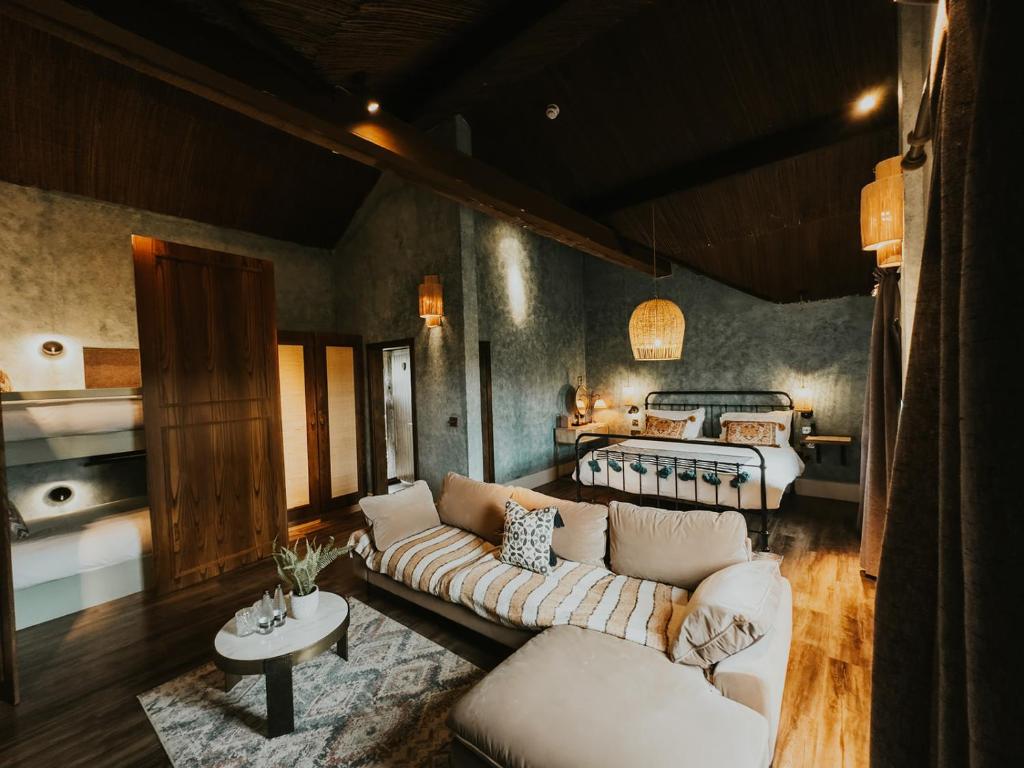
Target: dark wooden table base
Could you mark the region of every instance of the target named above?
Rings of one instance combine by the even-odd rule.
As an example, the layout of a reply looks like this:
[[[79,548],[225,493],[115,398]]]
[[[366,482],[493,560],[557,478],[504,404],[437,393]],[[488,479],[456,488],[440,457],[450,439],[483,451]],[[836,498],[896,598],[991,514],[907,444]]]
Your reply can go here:
[[[266,679],[267,723],[267,737],[272,738],[294,732],[293,665],[289,656],[285,656],[266,660],[263,665],[263,673]],[[347,626],[336,644],[336,651],[339,657],[347,661],[349,657]],[[241,680],[242,675],[225,672],[225,691],[229,691]]]

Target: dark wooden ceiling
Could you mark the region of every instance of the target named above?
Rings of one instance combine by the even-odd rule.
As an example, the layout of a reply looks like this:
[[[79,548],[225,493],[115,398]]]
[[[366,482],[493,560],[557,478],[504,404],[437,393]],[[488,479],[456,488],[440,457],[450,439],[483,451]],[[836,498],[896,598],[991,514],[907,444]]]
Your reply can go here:
[[[35,30],[0,17],[0,178],[14,183],[60,191],[319,247],[333,247],[379,174],[376,170],[323,150]]]
[[[157,5],[193,25],[201,21],[256,46],[273,60],[322,84],[381,99],[386,109],[424,128],[458,111],[470,119],[475,155],[518,179],[608,223],[629,239],[651,246],[654,215],[658,252],[755,295],[782,302],[868,292],[871,286],[872,259],[859,249],[857,214],[860,187],[870,180],[875,162],[896,152],[896,13],[890,0],[560,0],[540,4],[507,0],[166,0]],[[11,22],[0,24],[3,102],[0,118],[0,175],[12,181],[68,191],[317,245],[336,242],[377,173]],[[886,87],[882,107],[867,125],[851,118],[850,105],[864,90]],[[562,108],[555,122],[543,117],[548,102]],[[80,0],[91,8],[118,5],[104,0]]]

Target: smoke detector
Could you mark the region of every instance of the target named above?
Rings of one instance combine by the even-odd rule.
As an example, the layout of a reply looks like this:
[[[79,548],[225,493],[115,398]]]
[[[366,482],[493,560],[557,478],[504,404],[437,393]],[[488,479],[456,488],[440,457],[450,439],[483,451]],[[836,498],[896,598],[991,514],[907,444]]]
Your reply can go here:
[[[546,117],[550,120],[555,120],[559,116],[560,110],[559,106],[556,104],[548,104],[545,109],[545,113]]]

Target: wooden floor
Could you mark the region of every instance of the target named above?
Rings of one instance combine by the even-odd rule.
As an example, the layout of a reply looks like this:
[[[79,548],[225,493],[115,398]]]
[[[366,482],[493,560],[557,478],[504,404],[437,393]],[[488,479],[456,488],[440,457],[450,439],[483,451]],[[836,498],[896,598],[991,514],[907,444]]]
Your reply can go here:
[[[77,766],[163,766],[169,763],[135,696],[210,660],[212,637],[232,612],[278,582],[272,565],[266,562],[160,599],[136,595],[17,632],[23,702],[16,709],[0,703],[0,766],[66,767]],[[786,556],[782,568],[794,587],[794,635],[775,768],[798,766],[867,766],[867,752],[873,584],[858,573],[855,505],[809,498],[792,498],[772,532],[771,547]],[[366,596],[364,585],[353,577],[350,560],[344,559],[330,568],[322,583],[325,588],[359,598],[483,668],[490,669],[508,654],[505,648],[407,603],[379,592]],[[347,515],[328,526],[341,539],[361,523],[357,515]],[[543,491],[563,496],[570,488],[557,482]]]

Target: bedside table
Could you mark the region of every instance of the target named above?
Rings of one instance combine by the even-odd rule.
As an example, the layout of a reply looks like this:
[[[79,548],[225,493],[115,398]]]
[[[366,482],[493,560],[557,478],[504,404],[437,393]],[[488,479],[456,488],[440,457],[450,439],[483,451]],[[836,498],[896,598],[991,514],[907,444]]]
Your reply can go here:
[[[801,437],[800,441],[802,445],[812,447],[815,452],[816,463],[821,463],[821,446],[838,446],[840,451],[840,460],[843,465],[847,465],[847,448],[852,444],[854,440],[852,436],[837,435],[807,435]]]
[[[554,463],[557,475],[561,475],[561,465],[559,451],[559,446],[564,445],[575,446],[579,434],[591,433],[608,434],[608,425],[603,423],[591,422],[583,425],[554,428]],[[581,442],[585,443],[600,439],[595,437],[588,437]],[[571,457],[575,460],[575,452]]]

